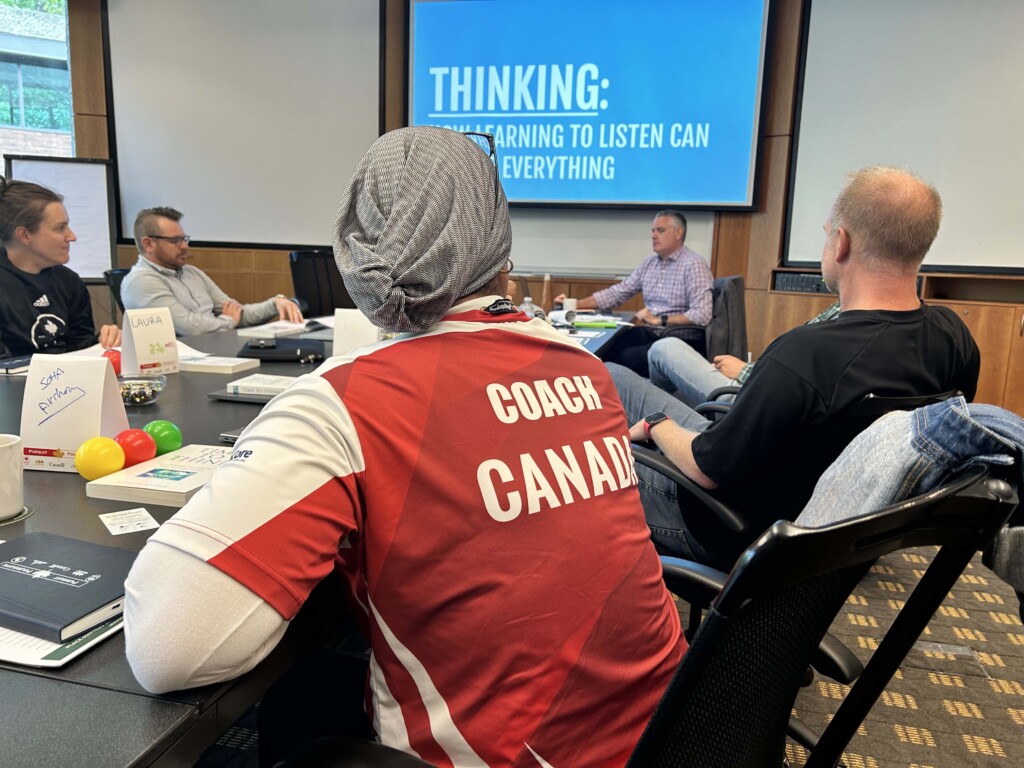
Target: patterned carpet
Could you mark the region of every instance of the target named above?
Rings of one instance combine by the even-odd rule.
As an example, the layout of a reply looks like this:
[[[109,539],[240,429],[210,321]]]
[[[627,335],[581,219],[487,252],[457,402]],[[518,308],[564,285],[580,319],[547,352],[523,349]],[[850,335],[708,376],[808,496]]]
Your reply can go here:
[[[981,564],[979,555],[965,572],[852,741],[844,757],[847,768],[1009,768],[1024,765],[1024,632],[1014,592]],[[905,598],[928,565],[934,549],[922,548],[891,555],[879,561],[864,579],[832,626],[832,632],[865,660]],[[210,748],[196,765],[200,768],[257,768],[255,709],[250,710]],[[794,710],[798,717],[819,732],[837,707],[847,688],[819,677],[799,694]],[[794,767],[805,764],[805,750],[790,743],[786,753]]]
[[[916,644],[848,747],[845,758],[846,768],[947,768],[1024,766],[1024,633],[1014,592],[983,565],[977,555]],[[931,560],[934,549],[922,548],[894,554],[880,560],[863,580],[833,625],[831,631],[864,661]],[[798,696],[794,710],[799,718],[819,732],[836,709],[847,687],[818,678]],[[786,751],[793,765],[803,765],[807,755],[802,748],[791,744]]]

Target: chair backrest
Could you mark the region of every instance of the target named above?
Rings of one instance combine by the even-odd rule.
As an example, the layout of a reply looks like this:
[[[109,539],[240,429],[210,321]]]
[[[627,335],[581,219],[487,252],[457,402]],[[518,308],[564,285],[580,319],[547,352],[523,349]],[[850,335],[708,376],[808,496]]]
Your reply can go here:
[[[957,389],[945,392],[927,395],[888,397],[870,393],[848,407],[842,412],[837,414],[832,421],[832,428],[843,444],[847,444],[869,427],[880,417],[895,411],[910,411],[963,395]]]
[[[124,313],[124,306],[121,297],[121,285],[125,277],[130,270],[122,268],[106,270],[103,274],[110,291],[119,309]]]
[[[309,316],[333,315],[336,308],[355,308],[355,304],[348,293],[337,267],[332,250],[327,249],[293,251],[289,254],[291,271],[295,296],[307,303]]]
[[[717,355],[728,354],[746,360],[748,347],[745,317],[745,302],[744,279],[741,275],[716,278],[713,283],[713,317],[706,329],[706,356],[710,359]]]
[[[812,751],[806,766],[835,766],[849,740],[976,551],[991,541],[1017,506],[1016,490],[1007,481],[994,477],[986,467],[975,467],[934,491],[853,520],[818,529],[804,529],[787,522],[776,523],[741,556],[692,643],[628,763],[632,768],[693,765],[726,768],[783,764],[787,723],[803,676],[815,648],[872,562],[883,554],[909,547],[936,545],[941,548]],[[664,570],[670,588],[675,577],[670,562]]]

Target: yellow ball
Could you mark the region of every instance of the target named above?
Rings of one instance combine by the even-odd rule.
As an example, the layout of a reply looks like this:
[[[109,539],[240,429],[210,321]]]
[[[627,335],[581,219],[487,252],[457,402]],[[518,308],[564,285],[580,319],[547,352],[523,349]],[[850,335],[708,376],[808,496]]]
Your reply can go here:
[[[87,480],[94,480],[124,468],[125,458],[124,449],[114,440],[107,437],[95,437],[84,441],[75,452],[75,465],[79,474]]]

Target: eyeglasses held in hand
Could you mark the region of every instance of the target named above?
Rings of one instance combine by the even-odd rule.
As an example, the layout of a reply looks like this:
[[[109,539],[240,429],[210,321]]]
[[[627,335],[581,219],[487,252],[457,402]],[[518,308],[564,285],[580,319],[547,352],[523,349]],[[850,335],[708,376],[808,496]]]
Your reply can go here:
[[[150,239],[164,240],[169,242],[176,247],[181,245],[183,243],[187,245],[190,243],[190,236],[173,236],[147,235]]]

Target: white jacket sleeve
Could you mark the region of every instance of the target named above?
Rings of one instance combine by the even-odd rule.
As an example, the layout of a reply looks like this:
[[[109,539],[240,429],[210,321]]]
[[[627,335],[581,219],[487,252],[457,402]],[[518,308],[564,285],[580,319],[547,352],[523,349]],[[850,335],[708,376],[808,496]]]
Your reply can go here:
[[[149,542],[140,554],[126,581],[125,624],[126,655],[136,679],[147,691],[158,693],[194,687],[230,679],[250,670],[277,645],[289,625],[279,613],[244,586],[200,559],[158,542]]]

